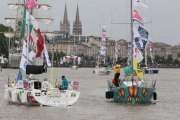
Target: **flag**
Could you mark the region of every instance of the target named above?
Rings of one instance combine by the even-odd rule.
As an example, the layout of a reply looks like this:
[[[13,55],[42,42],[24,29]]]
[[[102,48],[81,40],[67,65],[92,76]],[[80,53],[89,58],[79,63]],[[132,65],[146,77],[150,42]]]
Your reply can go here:
[[[25,31],[26,19],[26,7],[24,5],[24,11],[23,18],[23,22],[21,28],[20,37],[20,41],[23,37],[24,38]]]
[[[1,63],[2,64],[4,64],[4,60],[3,55],[0,57]]]
[[[148,34],[149,34],[143,27],[139,26],[138,28],[138,32],[142,38],[148,39]]]
[[[136,10],[134,10],[133,17],[133,21],[136,21],[143,25],[144,25],[142,18],[140,16]]]
[[[37,47],[36,57],[40,57],[44,48],[44,39],[42,37],[40,29],[39,29],[35,32],[38,34]]]
[[[22,74],[20,69],[18,72],[18,73],[16,81],[17,84],[18,82],[18,81],[22,80]]]
[[[136,59],[138,64],[139,63],[144,59],[142,58],[144,58],[142,54],[138,48],[137,47],[134,41],[133,46],[133,55]]]
[[[32,63],[33,61],[33,59],[36,55],[34,51],[33,50],[29,52],[29,59]]]
[[[134,40],[136,45],[139,50],[143,49],[143,45],[142,40],[138,37],[137,36]]]
[[[136,70],[137,70],[137,62],[136,57],[133,57],[133,69]]]
[[[106,34],[106,26],[104,25],[103,24],[101,29],[102,29],[101,33],[102,32],[101,34],[102,40],[106,40],[102,38],[106,38],[107,37]]]
[[[36,4],[34,0],[27,0],[26,5],[26,6],[29,12],[33,7],[35,7]]]
[[[47,50],[45,43],[44,44],[44,53],[46,60],[47,66],[50,67],[51,65],[51,64]]]
[[[150,40],[148,43],[148,48],[152,48],[152,42]]]
[[[148,8],[148,6],[143,3],[142,0],[134,0],[134,7],[141,6],[141,7]]]
[[[27,60],[23,54],[21,57],[20,66],[20,68],[25,71],[26,71]]]

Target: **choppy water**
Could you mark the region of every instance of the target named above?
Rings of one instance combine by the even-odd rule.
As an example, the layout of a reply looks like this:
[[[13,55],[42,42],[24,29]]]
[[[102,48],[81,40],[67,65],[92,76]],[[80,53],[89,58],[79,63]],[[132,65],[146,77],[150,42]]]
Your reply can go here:
[[[16,76],[18,70],[12,69],[4,69],[0,74],[0,120],[122,120],[179,120],[180,118],[180,69],[160,69],[158,75],[147,75],[148,80],[152,79],[153,80],[157,80],[156,87],[157,94],[158,96],[156,104],[140,105],[121,105],[105,99],[105,92],[107,88],[107,80],[112,78],[114,74],[108,75],[104,75],[99,76],[93,74],[93,68],[81,68],[77,70],[72,70],[69,68],[54,68],[54,79],[59,78],[60,80],[61,75],[66,75],[69,80],[76,80],[80,82],[80,88],[81,94],[79,99],[77,103],[72,106],[61,108],[53,107],[27,106],[10,104],[4,100],[4,85],[9,75],[12,78]],[[45,77],[50,76],[50,70],[48,70],[48,74],[43,74],[44,76],[41,75],[40,77]]]

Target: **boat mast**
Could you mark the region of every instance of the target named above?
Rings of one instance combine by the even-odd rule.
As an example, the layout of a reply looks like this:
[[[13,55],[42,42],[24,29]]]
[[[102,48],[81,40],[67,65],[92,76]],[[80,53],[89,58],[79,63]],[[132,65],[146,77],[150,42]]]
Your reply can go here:
[[[130,12],[130,16],[131,22],[130,20],[131,26],[130,25],[131,32],[130,34],[132,35],[130,35],[131,37],[130,36],[131,40],[131,64],[133,68],[133,12],[132,14],[133,8],[133,4],[132,0],[130,0],[130,9],[131,7]]]

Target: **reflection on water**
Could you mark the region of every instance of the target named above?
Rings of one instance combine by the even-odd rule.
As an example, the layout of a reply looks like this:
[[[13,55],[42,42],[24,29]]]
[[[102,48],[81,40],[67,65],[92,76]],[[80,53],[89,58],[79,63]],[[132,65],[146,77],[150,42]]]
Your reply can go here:
[[[61,75],[65,75],[69,80],[75,80],[80,82],[80,88],[81,94],[78,102],[72,106],[62,108],[52,107],[29,106],[19,105],[10,104],[4,100],[4,85],[8,77],[15,78],[18,70],[14,69],[3,69],[3,72],[0,73],[0,107],[1,105],[0,114],[0,119],[3,120],[118,120],[122,119],[125,120],[179,120],[180,102],[180,93],[179,95],[180,87],[180,69],[160,69],[159,74],[155,75],[146,75],[147,81],[153,80],[157,80],[156,89],[158,97],[156,103],[143,105],[131,105],[127,104],[123,105],[105,99],[105,92],[107,89],[107,81],[113,77],[113,72],[109,75],[97,75],[93,74],[93,68],[80,68],[77,70],[73,70],[69,68],[54,68],[54,72],[53,79],[60,79]],[[46,77],[50,78],[51,74],[50,70],[48,70],[48,73],[40,76],[35,76],[40,78]]]

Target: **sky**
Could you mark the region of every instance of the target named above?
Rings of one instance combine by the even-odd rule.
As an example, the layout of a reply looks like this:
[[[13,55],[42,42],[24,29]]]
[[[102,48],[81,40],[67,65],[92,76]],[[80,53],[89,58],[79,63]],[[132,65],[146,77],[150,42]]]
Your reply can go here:
[[[40,24],[40,26],[46,31],[60,30],[60,20],[63,20],[65,4],[67,5],[68,18],[70,22],[71,30],[72,34],[73,21],[74,23],[76,13],[77,3],[79,7],[80,19],[82,23],[83,31],[83,35],[91,35],[100,36],[101,30],[101,25],[107,25],[107,36],[115,40],[123,39],[130,40],[129,17],[129,13],[130,9],[129,8],[130,2],[127,0],[38,0],[43,3],[47,3],[52,6],[51,10],[44,12],[46,11],[39,10],[38,12],[40,17],[50,17],[50,16],[54,19],[53,24],[49,25]],[[147,9],[137,8],[141,16],[147,23],[145,27],[149,33],[150,39],[151,37],[152,42],[163,42],[172,45],[176,45],[180,44],[180,14],[179,15],[180,7],[180,0],[142,0],[148,7]],[[15,16],[16,12],[8,9],[7,3],[13,3],[19,0],[0,0],[1,4],[0,5],[1,10],[0,13],[0,24],[4,24],[7,25],[4,19],[6,17]]]

